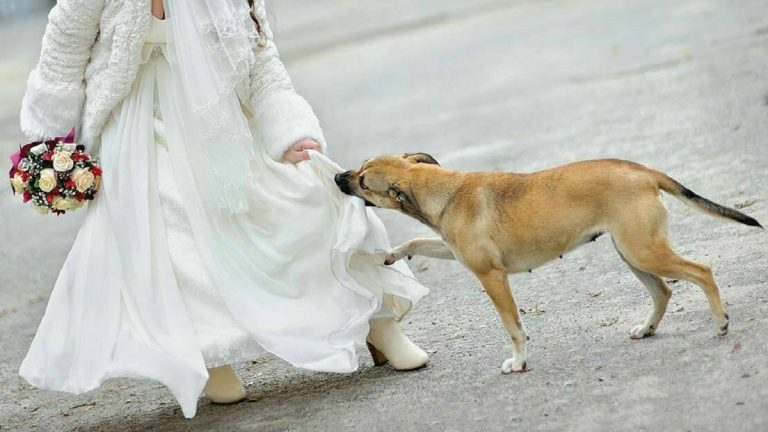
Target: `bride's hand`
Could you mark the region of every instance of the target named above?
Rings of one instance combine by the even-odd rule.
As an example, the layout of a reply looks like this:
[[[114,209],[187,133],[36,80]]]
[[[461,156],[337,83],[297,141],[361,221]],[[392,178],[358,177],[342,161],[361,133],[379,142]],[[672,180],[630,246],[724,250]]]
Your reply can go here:
[[[284,160],[294,164],[304,160],[309,160],[309,155],[307,150],[314,150],[320,152],[321,150],[321,145],[312,139],[306,138],[296,143],[283,154]]]

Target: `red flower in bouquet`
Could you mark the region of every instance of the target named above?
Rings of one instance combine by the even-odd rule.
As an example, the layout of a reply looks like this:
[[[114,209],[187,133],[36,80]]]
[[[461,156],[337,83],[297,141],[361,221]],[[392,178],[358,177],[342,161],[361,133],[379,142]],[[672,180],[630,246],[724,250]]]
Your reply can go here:
[[[58,215],[81,208],[85,201],[94,199],[99,187],[102,171],[98,164],[85,151],[85,147],[74,142],[75,132],[73,128],[69,135],[44,142],[34,142],[22,146],[19,151],[11,155],[12,166],[9,175],[12,188],[14,194],[21,194],[25,203],[31,201],[33,208],[42,214],[53,213]]]

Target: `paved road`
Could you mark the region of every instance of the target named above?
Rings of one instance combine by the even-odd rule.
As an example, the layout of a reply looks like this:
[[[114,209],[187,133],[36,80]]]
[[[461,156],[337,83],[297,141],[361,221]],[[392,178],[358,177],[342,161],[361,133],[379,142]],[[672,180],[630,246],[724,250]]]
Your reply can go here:
[[[238,366],[249,393],[248,402],[229,407],[213,406],[202,400],[197,418],[184,420],[167,390],[152,382],[115,379],[93,393],[74,396],[32,389],[15,374],[44,310],[51,287],[80,221],[78,214],[56,220],[32,215],[7,194],[0,194],[0,423],[2,430],[30,429],[53,430],[466,430],[768,430],[768,236],[766,232],[706,217],[668,198],[673,245],[683,255],[712,266],[732,320],[730,335],[717,338],[702,292],[688,283],[673,283],[674,297],[657,337],[631,342],[626,333],[650,311],[650,298],[614,253],[606,237],[538,270],[511,278],[530,336],[528,374],[500,375],[499,366],[511,351],[492,307],[473,278],[456,263],[417,259],[410,262],[415,272],[433,291],[409,317],[403,327],[432,355],[429,368],[408,374],[375,367],[365,356],[359,371],[348,376],[297,371],[273,357]],[[427,151],[450,168],[528,171],[580,159],[610,157],[628,158],[664,170],[697,192],[768,222],[768,18],[765,0],[720,1],[610,0],[529,2],[436,0],[412,2],[290,0],[276,3],[272,12],[281,50],[298,89],[315,105],[331,144],[330,155],[344,166],[353,167],[367,157],[384,152]],[[0,154],[7,154],[20,139],[15,118],[25,76],[34,61],[44,20],[35,18],[0,30]],[[424,227],[397,214],[381,212],[395,242],[428,232]],[[32,275],[23,270],[33,264],[45,269]]]

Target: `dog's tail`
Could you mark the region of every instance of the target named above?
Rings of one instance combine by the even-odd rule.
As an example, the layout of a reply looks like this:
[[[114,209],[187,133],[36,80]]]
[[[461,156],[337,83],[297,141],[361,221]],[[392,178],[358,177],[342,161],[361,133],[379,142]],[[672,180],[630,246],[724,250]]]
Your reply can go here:
[[[730,219],[746,225],[763,228],[763,226],[755,219],[739,211],[721,205],[707,199],[695,193],[664,173],[656,171],[660,189],[676,197],[686,204],[698,210],[713,216]]]

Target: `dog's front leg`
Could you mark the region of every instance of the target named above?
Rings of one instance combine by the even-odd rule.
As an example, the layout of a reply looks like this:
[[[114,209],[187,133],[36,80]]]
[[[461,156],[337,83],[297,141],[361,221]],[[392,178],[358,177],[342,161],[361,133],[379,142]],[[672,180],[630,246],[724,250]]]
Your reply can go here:
[[[386,265],[390,265],[397,261],[406,257],[411,258],[417,255],[425,256],[442,259],[447,259],[454,260],[455,256],[441,238],[417,238],[404,243],[390,251],[387,255],[385,262]]]
[[[527,336],[521,321],[518,308],[508,283],[508,274],[504,271],[495,269],[488,272],[476,273],[482,284],[486,292],[490,297],[500,316],[504,326],[512,340],[512,348],[513,354],[512,358],[504,361],[502,367],[502,373],[523,372],[527,370],[526,359],[526,346]]]

